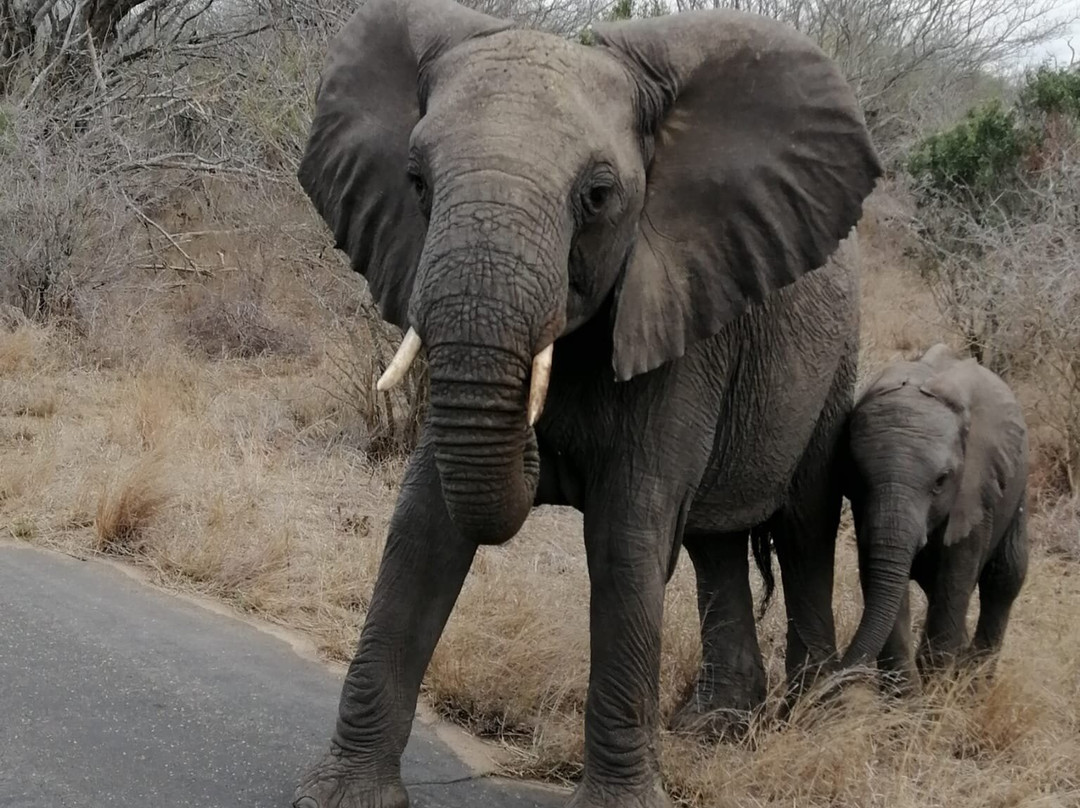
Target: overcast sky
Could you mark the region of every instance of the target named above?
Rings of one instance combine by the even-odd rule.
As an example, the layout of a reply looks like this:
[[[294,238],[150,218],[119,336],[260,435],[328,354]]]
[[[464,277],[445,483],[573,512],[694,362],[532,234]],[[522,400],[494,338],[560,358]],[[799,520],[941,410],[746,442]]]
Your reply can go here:
[[[1034,49],[1030,56],[1031,61],[1038,63],[1048,56],[1056,58],[1060,64],[1068,64],[1070,57],[1070,51],[1068,45],[1069,40],[1077,54],[1076,59],[1080,62],[1080,22],[1075,22],[1066,36],[1038,47]],[[1061,4],[1061,9],[1064,16],[1080,16],[1080,0],[1064,0]]]

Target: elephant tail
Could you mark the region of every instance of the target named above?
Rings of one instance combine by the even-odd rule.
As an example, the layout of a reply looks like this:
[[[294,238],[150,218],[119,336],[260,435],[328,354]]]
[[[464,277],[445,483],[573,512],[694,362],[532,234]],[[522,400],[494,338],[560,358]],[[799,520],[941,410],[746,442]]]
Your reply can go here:
[[[756,566],[765,584],[765,593],[758,612],[758,619],[763,618],[775,589],[775,580],[772,567],[772,538],[768,529],[762,525],[751,530],[751,548]]]

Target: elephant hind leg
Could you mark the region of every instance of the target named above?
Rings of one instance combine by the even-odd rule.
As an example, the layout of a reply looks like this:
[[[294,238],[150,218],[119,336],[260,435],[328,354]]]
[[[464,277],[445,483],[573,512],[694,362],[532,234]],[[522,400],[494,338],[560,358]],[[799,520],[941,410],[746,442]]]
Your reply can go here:
[[[838,662],[832,602],[836,535],[839,527],[843,495],[839,469],[841,440],[847,416],[852,406],[858,359],[857,336],[846,345],[832,381],[830,392],[809,442],[792,479],[785,504],[767,523],[779,561],[787,618],[787,636],[785,664],[790,696],[795,697],[821,673],[832,669]]]
[[[752,594],[749,583],[748,532],[727,534],[699,534],[685,537],[684,544],[695,569],[702,642],[702,664],[691,695],[673,717],[672,728],[679,731],[694,732],[722,738],[736,738],[746,727],[750,714],[765,702],[766,676],[757,637]]]
[[[807,481],[802,487],[798,498],[787,506],[770,521],[770,529],[780,566],[787,620],[785,667],[791,696],[804,691],[821,673],[831,670],[838,663],[832,599],[834,575],[835,540],[839,524],[841,500],[829,481]]]
[[[1009,619],[1012,606],[1024,583],[1028,565],[1029,547],[1027,537],[1025,508],[1019,507],[1006,533],[984,567],[979,578],[980,609],[978,622],[971,649],[973,656],[994,655],[1000,650]]]

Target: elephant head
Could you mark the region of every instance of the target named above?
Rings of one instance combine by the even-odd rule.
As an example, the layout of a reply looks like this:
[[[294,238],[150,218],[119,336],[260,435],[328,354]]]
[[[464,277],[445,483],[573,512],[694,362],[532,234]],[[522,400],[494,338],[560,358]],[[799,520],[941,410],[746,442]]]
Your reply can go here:
[[[779,23],[745,13],[712,11],[600,26],[595,47],[512,25],[444,0],[367,0],[331,44],[319,87],[309,140],[299,171],[300,182],[390,322],[410,331],[382,385],[391,385],[423,344],[428,351],[431,385],[429,422],[446,503],[456,527],[478,543],[502,542],[517,532],[533,501],[539,465],[532,423],[541,412],[555,339],[597,316],[609,317],[614,378],[623,382],[682,356],[693,343],[713,336],[747,307],[823,264],[859,219],[862,205],[881,169],[853,94],[831,61],[807,39]]]
[[[847,484],[855,522],[865,609],[854,638],[843,659],[844,666],[866,664],[880,653],[898,615],[916,554],[931,541],[947,549],[966,544],[971,552],[979,552],[1002,497],[1026,459],[1026,429],[1021,410],[1005,383],[972,359],[958,360],[945,345],[935,345],[917,362],[897,362],[885,368],[868,386],[852,412],[849,425],[850,475]]]

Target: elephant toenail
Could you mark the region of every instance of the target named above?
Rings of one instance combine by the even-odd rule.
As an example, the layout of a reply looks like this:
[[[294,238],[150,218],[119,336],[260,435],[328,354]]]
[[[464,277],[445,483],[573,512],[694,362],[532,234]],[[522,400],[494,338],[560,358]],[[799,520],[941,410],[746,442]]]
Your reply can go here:
[[[301,798],[293,803],[293,808],[319,808],[318,802],[311,798],[306,796]]]

